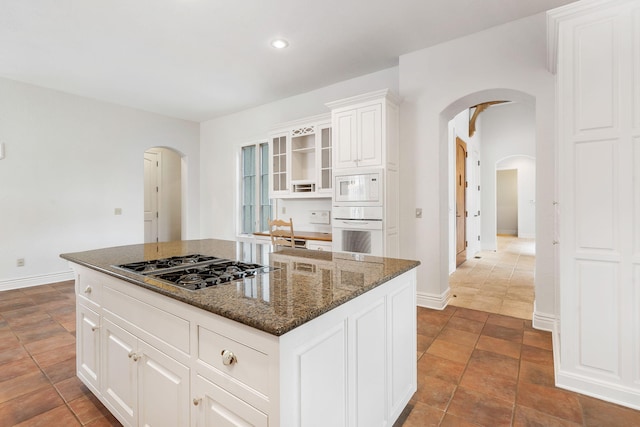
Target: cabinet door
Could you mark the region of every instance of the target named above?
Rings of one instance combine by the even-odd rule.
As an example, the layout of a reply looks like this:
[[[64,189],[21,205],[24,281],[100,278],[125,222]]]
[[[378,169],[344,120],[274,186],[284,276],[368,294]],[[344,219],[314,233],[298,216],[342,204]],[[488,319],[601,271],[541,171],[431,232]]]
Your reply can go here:
[[[332,145],[332,131],[331,124],[329,123],[324,125],[318,125],[317,138],[317,167],[318,175],[317,179],[318,185],[318,192],[323,193],[332,193],[332,187],[333,150]]]
[[[389,337],[390,341],[387,346],[388,354],[388,362],[389,412],[389,419],[397,419],[417,389],[416,334],[407,332],[416,330],[416,310],[415,269],[412,273],[399,276],[406,282],[397,284],[396,289],[388,297],[387,309]]]
[[[103,369],[103,388],[102,395],[122,423],[127,426],[137,425],[137,382],[136,357],[135,352],[137,344],[137,338],[103,317],[103,357],[102,361]]]
[[[271,171],[270,178],[270,191],[271,197],[281,196],[289,193],[289,178],[290,160],[288,154],[288,135],[285,133],[272,136],[270,144]]]
[[[357,137],[357,110],[353,109],[334,113],[332,122],[333,126],[334,156],[334,168],[341,168],[356,167],[358,158]]]
[[[208,379],[199,374],[195,376],[194,393],[197,399],[193,402],[197,407],[198,427],[247,427],[251,426],[268,427],[268,419],[267,415],[256,409],[237,397],[226,391]]]
[[[189,393],[189,369],[180,363],[162,353],[143,341],[139,341],[137,353],[139,358],[137,363],[138,375],[138,403],[139,421],[138,425],[159,427],[160,426],[188,426],[190,422],[189,417],[190,406]]]
[[[81,304],[77,304],[77,342],[76,349],[77,355],[76,359],[77,367],[77,373],[84,381],[93,392],[98,393],[100,385],[99,376],[100,371],[99,366],[100,346],[99,315]]]
[[[355,391],[354,407],[356,419],[353,425],[364,427],[383,426],[388,425],[387,412],[387,392],[386,375],[388,363],[387,356],[388,338],[386,331],[386,306],[384,298],[380,298],[376,303],[351,316],[350,332],[355,336],[349,337],[355,345],[353,369],[350,374],[354,376],[351,380]]]
[[[382,105],[378,103],[373,105],[357,109],[357,118],[358,158],[357,166],[382,166]]]

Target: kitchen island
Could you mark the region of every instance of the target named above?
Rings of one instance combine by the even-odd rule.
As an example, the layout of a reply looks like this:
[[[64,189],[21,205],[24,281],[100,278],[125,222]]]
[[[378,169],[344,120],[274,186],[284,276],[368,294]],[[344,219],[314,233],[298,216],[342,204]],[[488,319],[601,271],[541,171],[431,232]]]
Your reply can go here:
[[[118,247],[61,255],[70,262],[76,274],[77,310],[77,375],[124,425],[187,426],[191,425],[344,426],[392,425],[416,390],[415,261],[291,249],[271,253],[268,245],[212,240],[197,240]],[[183,289],[158,278],[129,271],[117,266],[129,263],[193,254],[199,254],[269,266],[265,273],[193,291]]]

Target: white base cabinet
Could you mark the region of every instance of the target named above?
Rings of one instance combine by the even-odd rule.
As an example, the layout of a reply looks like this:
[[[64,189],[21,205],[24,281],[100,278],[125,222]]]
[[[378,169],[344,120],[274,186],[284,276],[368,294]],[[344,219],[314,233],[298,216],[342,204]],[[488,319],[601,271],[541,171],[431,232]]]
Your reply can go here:
[[[279,337],[271,335],[84,267],[72,264],[76,272],[78,376],[119,420],[124,426],[280,426],[284,427],[331,426],[391,426],[416,390],[416,337],[415,270],[411,270]],[[84,293],[87,281],[96,289],[90,300]]]
[[[104,339],[103,365],[104,369],[104,381],[103,396],[118,413],[117,417],[127,426],[160,426],[164,425],[185,426],[189,425],[189,395],[189,369],[140,339],[106,319],[103,319]]]
[[[78,301],[76,313],[77,322],[76,331],[77,342],[79,343],[76,353],[77,361],[77,371],[78,375],[93,393],[99,393],[100,387],[100,372],[99,374],[101,348],[100,343],[100,318],[97,313]]]
[[[281,372],[281,395],[286,396],[289,410],[281,412],[281,426],[392,426],[416,390],[416,327],[415,270],[404,274],[348,303],[333,310],[281,337],[280,344],[280,365],[288,368]]]
[[[195,378],[193,390],[195,396],[194,405],[197,409],[196,414],[197,425],[203,427],[236,426],[248,426],[265,427],[269,426],[269,421],[268,416],[250,405],[241,399],[225,390],[214,382],[199,374]]]

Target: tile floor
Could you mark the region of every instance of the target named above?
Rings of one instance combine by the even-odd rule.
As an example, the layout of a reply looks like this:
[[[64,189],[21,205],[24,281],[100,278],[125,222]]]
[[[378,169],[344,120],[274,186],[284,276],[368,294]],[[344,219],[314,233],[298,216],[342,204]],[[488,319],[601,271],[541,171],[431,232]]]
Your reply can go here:
[[[73,281],[54,284],[0,292],[0,427],[18,426],[67,427],[84,425],[94,427],[121,425],[75,376],[75,298]]]
[[[441,312],[418,307],[418,390],[395,426],[581,426],[640,426],[640,411],[635,411],[553,387],[553,370],[550,333],[532,330],[531,321],[458,307],[450,306]],[[120,426],[118,422],[75,376],[75,300],[72,281],[24,289],[0,292],[0,427],[19,426],[23,427]]]
[[[547,427],[562,426],[640,426],[640,412],[554,387],[552,346],[550,333],[533,329],[530,320],[523,319],[458,307],[449,306],[441,312],[418,307],[418,390],[394,427],[459,426],[541,426]]]
[[[463,307],[525,319],[531,320],[533,311],[534,289],[535,239],[524,239],[513,236],[498,236],[497,251],[481,251],[476,258],[469,260],[459,266],[449,279],[451,294],[449,304],[459,307]]]

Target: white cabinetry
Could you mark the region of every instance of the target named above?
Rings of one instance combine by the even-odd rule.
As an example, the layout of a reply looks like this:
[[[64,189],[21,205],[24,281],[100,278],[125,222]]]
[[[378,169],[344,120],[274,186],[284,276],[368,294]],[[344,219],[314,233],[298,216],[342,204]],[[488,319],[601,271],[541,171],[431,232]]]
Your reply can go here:
[[[384,183],[382,204],[384,208],[382,227],[383,239],[383,255],[389,257],[399,257],[399,159],[398,99],[386,89],[332,102],[325,105],[331,109],[333,133],[334,171],[343,174],[356,174],[367,172],[365,168],[378,171],[382,170]],[[342,231],[334,228],[334,237]],[[334,201],[334,207],[341,203]]]
[[[549,30],[552,37],[557,36],[557,52],[550,59],[557,62],[559,217],[559,324],[554,337],[559,348],[556,364],[556,381],[559,386],[640,409],[640,194],[640,44],[640,3],[636,0],[578,2],[549,12]]]
[[[415,289],[415,270],[404,274],[348,303],[338,307],[311,322],[293,330],[280,338],[280,353],[281,365],[288,368],[281,373],[281,395],[284,400],[280,417],[282,426],[392,426],[416,390],[416,378]],[[334,286],[341,286],[339,278],[334,277]]]
[[[85,382],[92,392],[97,393],[100,389],[100,375],[99,368],[100,364],[99,360],[100,354],[100,320],[99,315],[78,301],[76,312],[77,324],[76,328],[77,344],[76,354],[77,358],[77,373]]]
[[[383,90],[333,102],[326,104],[332,111],[332,123],[334,135],[334,168],[379,167],[386,167],[397,170],[398,165],[398,132],[397,123],[398,109],[396,100],[388,90]]]
[[[193,404],[197,407],[197,426],[202,427],[234,426],[243,427],[247,426],[266,427],[269,425],[267,415],[254,408],[241,399],[230,393],[205,377],[201,375],[197,375],[194,384],[194,393],[197,397]]]
[[[270,191],[270,198],[331,197],[332,175],[332,141],[330,117],[326,115],[321,115],[279,125],[270,137],[271,174]]]
[[[272,135],[270,139],[270,152],[271,162],[270,187],[271,198],[289,194],[290,182],[290,176],[288,172],[290,169],[290,156],[288,156],[288,145],[289,147],[288,136],[285,132],[277,135]]]
[[[189,425],[189,369],[124,329],[104,318],[103,322],[104,334],[104,350],[102,363],[104,367],[104,381],[103,396],[117,412],[123,424],[133,426]]]
[[[306,245],[306,249],[312,250],[325,251],[331,251],[332,249],[332,242],[321,241],[317,240],[307,240]]]
[[[280,426],[284,427],[392,425],[416,389],[415,270],[409,271],[278,337],[232,321],[93,270],[72,264],[76,271],[78,320],[78,376],[125,426]],[[324,289],[347,287],[371,269],[370,263],[343,278],[329,261],[326,269],[319,264],[316,271],[308,271],[311,264],[285,256],[281,263],[290,274],[302,274],[298,283],[304,287],[306,274],[320,274]],[[91,302],[83,296],[87,281],[100,289],[102,299]],[[279,284],[275,277],[271,284],[272,292],[295,292],[295,289],[278,289]]]
[[[85,274],[78,271],[76,275],[76,332],[76,364],[77,374],[92,392],[99,393],[101,383],[100,360],[101,349],[100,336],[100,328],[101,324],[99,312],[101,305],[101,299],[102,287],[100,281],[91,273]]]

